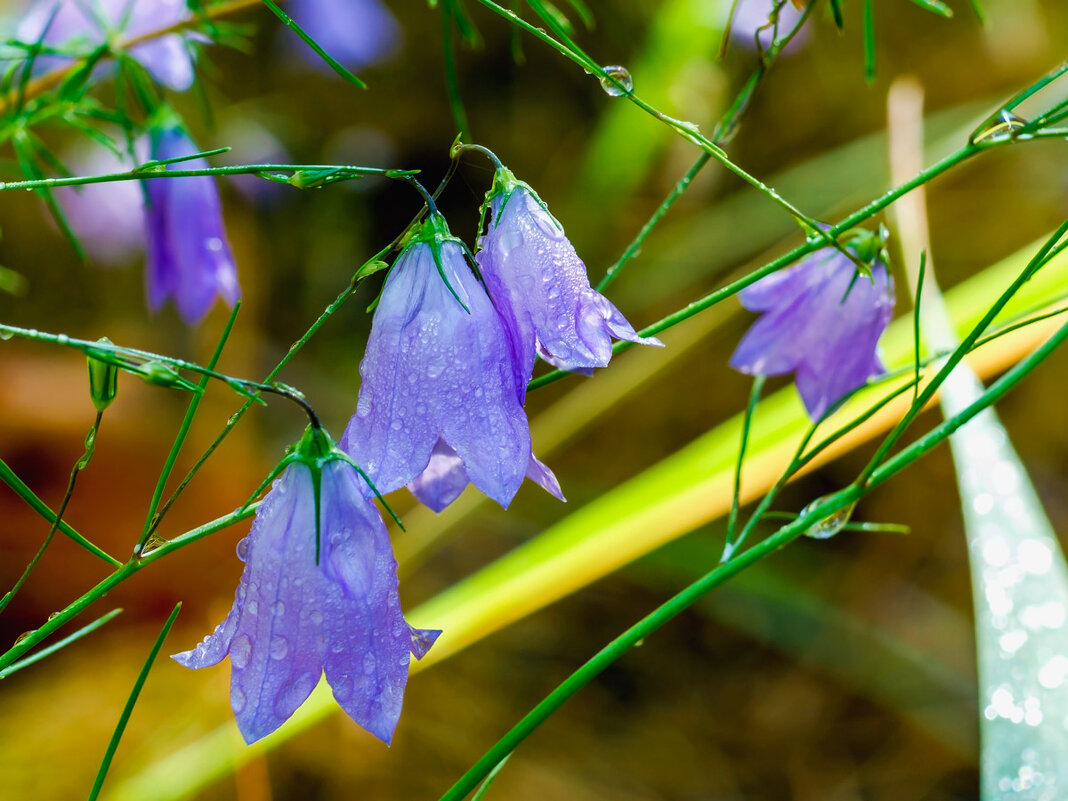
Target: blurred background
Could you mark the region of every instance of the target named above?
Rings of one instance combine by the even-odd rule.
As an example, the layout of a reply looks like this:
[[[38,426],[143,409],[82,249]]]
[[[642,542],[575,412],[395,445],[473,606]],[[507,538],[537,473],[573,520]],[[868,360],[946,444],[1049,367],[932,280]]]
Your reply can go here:
[[[506,799],[754,799],[968,799],[977,796],[978,711],[965,543],[949,452],[942,448],[866,499],[856,517],[910,525],[912,534],[844,534],[828,542],[801,541],[728,583],[595,680],[520,748],[486,797]],[[906,2],[877,4],[878,77],[865,82],[859,2],[845,0],[845,33],[838,33],[821,2],[808,27],[769,73],[728,152],[735,160],[816,218],[833,220],[887,189],[885,90],[896,76],[914,74],[926,89],[930,154],[954,147],[995,105],[1063,60],[1068,8],[1057,0],[985,0],[990,21],[982,27],[962,0],[947,21]],[[387,750],[338,713],[200,792],[202,799],[435,799],[510,725],[605,642],[717,561],[724,527],[716,521],[413,678],[393,747]],[[456,130],[444,79],[440,14],[423,3],[393,2],[358,29],[376,32],[352,58],[369,89],[361,91],[307,62],[298,42],[262,7],[232,18],[248,27],[247,48],[205,47],[199,60],[202,91],[172,97],[202,149],[232,146],[216,163],[347,163],[419,169],[431,187],[443,176]],[[457,47],[458,80],[473,140],[487,146],[546,200],[598,280],[698,154],[697,149],[529,36],[517,41],[504,20],[469,2],[481,44]],[[92,637],[0,683],[0,799],[84,797],[134,678],[166,614],[179,599],[185,605],[163,653],[192,648],[228,611],[241,567],[233,552],[247,523],[215,535],[136,576],[84,614],[84,622],[120,605],[126,612]],[[411,608],[742,410],[751,384],[725,364],[751,317],[731,301],[665,335],[666,351],[628,352],[612,365],[637,377],[603,415],[563,437],[535,426],[533,435],[559,438],[549,459],[569,499],[564,507],[528,485],[507,512],[484,504],[463,517],[406,574],[401,594]],[[307,192],[249,179],[219,182],[244,303],[219,369],[254,379],[265,374],[366,260],[398,234],[422,203],[404,184],[369,179]],[[139,216],[123,213],[122,186],[59,196],[91,254],[82,265],[34,196],[0,192],[0,264],[23,275],[20,295],[0,293],[0,320],[206,361],[227,317],[221,304],[198,329],[188,330],[170,306],[154,317],[145,310]],[[795,225],[778,209],[714,164],[703,171],[607,293],[639,328],[799,242]],[[728,4],[722,0],[595,0],[595,30],[577,29],[576,40],[601,63],[627,65],[638,93],[668,113],[709,130],[756,64],[745,36],[717,60]],[[1062,142],[998,149],[957,169],[928,187],[938,279],[946,289],[1049,232],[1068,215],[1068,163]],[[38,344],[0,342],[0,455],[39,496],[56,507],[93,416],[81,355]],[[121,376],[118,399],[105,416],[92,465],[81,477],[66,518],[101,546],[124,559],[140,532],[147,503],[188,399]],[[108,780],[116,782],[229,720],[227,667],[192,673],[161,657],[148,679]],[[171,537],[242,503],[305,426],[291,404],[274,403],[248,414],[174,508],[159,533]],[[1058,532],[1068,532],[1068,437],[1062,397],[1068,354],[1057,353],[998,407]],[[337,436],[354,410],[375,277],[331,319],[279,379],[302,389]],[[100,580],[104,567],[59,537],[0,621],[0,642],[9,643]],[[0,487],[0,587],[13,584],[48,529],[7,487]],[[479,204],[493,174],[484,160],[469,157],[439,201],[455,233],[474,245]],[[789,486],[779,506],[794,509],[851,481],[870,453],[863,447]],[[178,463],[181,476],[241,402],[238,397],[213,385]],[[76,173],[100,171],[97,150],[57,128],[46,139]],[[530,395],[531,420],[579,387],[596,397],[598,380],[572,377]],[[11,32],[24,8],[0,2]],[[19,175],[6,152],[2,178]],[[119,217],[96,219],[113,202]],[[910,313],[899,287],[898,315]]]

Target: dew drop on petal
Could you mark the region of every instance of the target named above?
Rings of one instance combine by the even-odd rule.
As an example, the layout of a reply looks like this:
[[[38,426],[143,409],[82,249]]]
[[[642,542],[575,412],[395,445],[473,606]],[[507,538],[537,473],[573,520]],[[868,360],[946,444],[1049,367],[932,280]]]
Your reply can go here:
[[[278,601],[273,604],[272,609],[274,615],[279,616],[283,615],[285,611],[285,605],[282,601]]]
[[[270,657],[275,660],[281,660],[285,659],[289,651],[289,643],[284,637],[278,636],[274,636],[270,642],[269,653]]]
[[[314,624],[318,625],[322,623],[324,619],[322,613],[318,610],[312,610],[309,614],[309,620]]]
[[[231,688],[231,694],[230,696],[232,709],[235,715],[240,714],[245,707],[246,703],[246,696],[243,690],[239,687],[235,686]]]
[[[289,718],[309,695],[316,682],[317,678],[310,673],[304,673],[285,682],[277,697],[274,708],[276,715],[282,718]]]
[[[376,665],[376,661],[374,655],[369,652],[364,655],[363,664],[363,669],[365,674],[370,675],[374,672]]]
[[[247,560],[248,548],[248,538],[244,537],[237,543],[236,552],[239,559],[243,562]]]
[[[247,665],[251,653],[252,645],[251,641],[247,635],[239,634],[233,640],[230,647],[230,657],[233,668],[242,669]]]
[[[352,697],[354,688],[352,677],[348,674],[342,674],[334,679],[331,685],[335,696],[338,701],[343,703]]]

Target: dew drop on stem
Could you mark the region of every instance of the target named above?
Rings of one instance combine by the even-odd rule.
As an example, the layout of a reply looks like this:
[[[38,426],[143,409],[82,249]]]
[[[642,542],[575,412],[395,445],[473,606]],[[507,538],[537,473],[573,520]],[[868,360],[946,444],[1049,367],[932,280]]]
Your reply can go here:
[[[616,97],[625,95],[631,93],[633,89],[633,80],[631,75],[625,67],[618,65],[610,65],[603,68],[605,74],[600,80],[601,85],[605,92],[610,96]]]

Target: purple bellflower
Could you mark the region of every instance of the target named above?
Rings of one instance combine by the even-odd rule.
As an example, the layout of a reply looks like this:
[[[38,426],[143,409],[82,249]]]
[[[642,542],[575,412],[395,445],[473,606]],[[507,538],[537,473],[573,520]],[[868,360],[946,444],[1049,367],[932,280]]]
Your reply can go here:
[[[44,33],[44,44],[56,47],[82,40],[91,47],[106,41],[120,30],[124,38],[130,39],[177,24],[190,17],[185,0],[95,0],[91,4],[78,0],[37,0],[19,24],[17,35],[22,42],[37,42]],[[162,84],[174,90],[183,91],[191,87],[194,80],[193,58],[181,34],[168,34],[134,46],[129,52]],[[35,64],[45,69],[65,63],[69,60],[50,55],[37,58]]]
[[[362,378],[357,407],[340,443],[384,494],[406,485],[421,502],[439,512],[456,499],[469,482],[506,508],[527,476],[562,500],[554,474],[533,456],[528,422],[522,406],[525,387],[517,372],[514,345],[491,302],[466,263],[461,242],[451,236],[442,216],[435,211],[398,257],[384,284],[360,369]]]
[[[811,418],[818,421],[834,403],[872,378],[886,372],[876,352],[877,342],[891,319],[894,305],[894,287],[882,248],[884,234],[861,233],[849,246],[863,262],[870,264],[871,278],[858,273],[857,267],[846,255],[834,250],[820,250],[794,266],[771,274],[742,290],[738,296],[747,310],[763,313],[744,336],[730,360],[732,368],[751,375],[776,375],[793,372],[797,389]]]
[[[173,298],[184,321],[192,326],[202,320],[219,296],[232,306],[240,295],[235,263],[227,240],[222,218],[220,202],[213,178],[206,176],[146,180],[145,221],[147,260],[146,278],[148,303],[151,310],[156,311],[169,299]],[[149,136],[149,159],[166,160],[198,153],[196,146],[176,124],[151,129]],[[168,169],[202,169],[209,166],[203,158],[168,165]]]
[[[515,178],[509,170],[499,167],[487,200],[492,216],[476,257],[485,285],[517,346],[519,372],[524,382],[531,376],[536,355],[560,369],[590,374],[593,368],[606,366],[612,356],[612,338],[650,345],[663,345],[657,338],[641,338],[613,304],[590,285],[586,269],[560,225],[529,186]]]
[[[380,0],[291,0],[287,5],[287,12],[328,54],[350,70],[356,70],[383,60],[397,52],[401,43],[401,30],[397,21]],[[295,36],[289,35],[287,41],[299,58],[312,67],[333,75],[333,70],[312,50]]]
[[[401,613],[395,562],[387,532],[355,466],[335,447],[323,430],[309,427],[259,508],[249,535],[238,544],[238,556],[246,563],[232,609],[224,621],[195,649],[172,656],[182,665],[196,669],[215,665],[228,655],[231,663],[231,705],[240,731],[249,744],[269,734],[283,724],[309,696],[324,672],[337,702],[355,722],[388,745],[399,718],[411,655],[422,658],[441,631],[411,629]]]

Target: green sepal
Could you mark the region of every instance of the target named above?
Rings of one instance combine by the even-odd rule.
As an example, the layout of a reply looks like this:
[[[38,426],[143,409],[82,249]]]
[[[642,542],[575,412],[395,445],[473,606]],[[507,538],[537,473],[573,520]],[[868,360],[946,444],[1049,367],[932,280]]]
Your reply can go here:
[[[103,412],[111,403],[117,395],[117,379],[119,368],[113,363],[99,359],[89,354],[87,360],[90,390],[90,396],[94,406],[98,412]],[[98,342],[109,346],[114,344],[106,337],[102,337]]]
[[[444,216],[436,210],[431,210],[426,220],[420,225],[413,228],[409,234],[405,237],[404,248],[398,260],[412,247],[419,244],[429,244],[439,275],[451,294],[466,312],[470,314],[470,309],[452,285],[445,273],[441,254],[443,245],[447,242],[452,242],[458,244],[462,250],[466,251],[466,245],[458,238],[452,235]]]
[[[889,232],[884,224],[880,224],[878,228],[874,231],[862,228],[849,229],[842,236],[843,244],[853,250],[861,264],[868,268],[863,271],[866,277],[871,277],[871,266],[877,262],[889,264],[889,257],[887,246]]]
[[[547,205],[530,185],[516,178],[510,169],[499,165],[496,170],[493,182],[487,193],[480,211],[480,224],[479,231],[483,230],[485,212],[497,198],[501,198],[498,208],[502,210],[513,192],[520,187],[526,190],[541,207],[546,214],[562,232],[564,227],[549,211]],[[499,222],[499,214],[493,221],[494,228]]]

